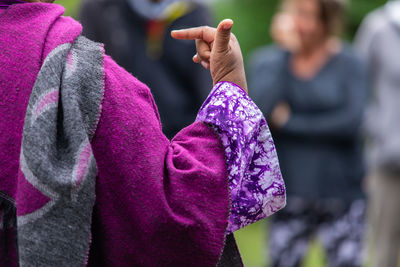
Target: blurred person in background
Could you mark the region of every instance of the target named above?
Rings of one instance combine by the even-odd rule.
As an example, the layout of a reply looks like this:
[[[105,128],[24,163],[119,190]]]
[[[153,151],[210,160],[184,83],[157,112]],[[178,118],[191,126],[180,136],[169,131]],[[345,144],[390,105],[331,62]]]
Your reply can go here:
[[[84,27],[84,35],[91,39],[105,44],[106,51],[125,69],[139,78],[151,88],[160,113],[164,132],[170,139],[181,129],[189,124],[194,120],[203,100],[207,95],[212,82],[206,70],[197,64],[187,65],[194,55],[195,47],[194,42],[184,42],[175,40],[167,33],[172,29],[186,28],[212,24],[208,9],[198,1],[186,0],[84,0],[82,6],[80,20]]]
[[[275,16],[272,25],[272,35],[277,45],[263,48],[255,52],[250,62],[250,83],[253,97],[269,120],[276,143],[283,174],[287,183],[288,203],[287,207],[272,218],[269,238],[272,266],[281,267],[290,267],[299,266],[309,247],[310,241],[316,235],[325,249],[329,266],[360,266],[362,261],[361,256],[365,204],[361,187],[361,183],[364,173],[362,146],[359,130],[363,115],[367,92],[366,75],[362,63],[355,55],[350,46],[338,38],[345,17],[346,2],[339,0],[287,0],[282,2],[282,11]]]
[[[366,119],[366,127],[368,140],[367,149],[369,173],[368,178],[369,219],[372,230],[369,242],[370,247],[368,251],[371,256],[372,267],[391,267],[398,266],[400,242],[400,127],[398,122],[400,114],[400,7],[400,1],[389,1],[386,5],[368,15],[362,24],[356,36],[355,44],[358,51],[367,63],[371,87],[369,102]]]

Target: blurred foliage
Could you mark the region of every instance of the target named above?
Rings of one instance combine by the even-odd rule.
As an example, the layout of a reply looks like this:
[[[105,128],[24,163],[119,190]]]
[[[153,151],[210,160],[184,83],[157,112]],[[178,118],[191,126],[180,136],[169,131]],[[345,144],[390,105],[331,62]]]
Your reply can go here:
[[[75,17],[77,16],[79,8],[79,3],[80,5],[81,0],[56,0],[55,3],[62,5],[66,8],[66,12],[65,15]]]

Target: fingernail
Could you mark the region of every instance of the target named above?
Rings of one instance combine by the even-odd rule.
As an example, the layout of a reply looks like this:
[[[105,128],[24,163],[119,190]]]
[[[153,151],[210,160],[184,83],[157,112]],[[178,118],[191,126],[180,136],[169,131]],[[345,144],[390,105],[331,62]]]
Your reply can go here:
[[[231,19],[227,19],[223,21],[228,22],[229,22],[229,24],[225,24],[223,27],[224,30],[230,30],[231,29],[233,25],[233,21]]]

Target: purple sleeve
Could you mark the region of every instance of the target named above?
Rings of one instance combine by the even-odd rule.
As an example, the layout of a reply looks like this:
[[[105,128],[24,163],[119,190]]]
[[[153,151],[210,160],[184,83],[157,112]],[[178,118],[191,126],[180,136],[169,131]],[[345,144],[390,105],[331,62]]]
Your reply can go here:
[[[215,132],[202,122],[197,122],[180,131],[170,142],[162,132],[158,113],[149,89],[116,64],[111,58],[105,57],[105,93],[102,105],[102,113],[92,145],[99,172],[96,187],[96,203],[94,209],[92,233],[93,239],[89,266],[216,266],[222,252],[229,214],[229,192],[223,146]]]
[[[266,121],[262,113],[245,92],[237,85],[227,82],[221,82],[216,85],[198,113],[197,121],[203,121],[216,131],[222,141],[226,157],[231,195],[231,211],[227,233],[231,233],[266,217],[276,212],[284,207],[286,203],[285,189],[273,140]]]

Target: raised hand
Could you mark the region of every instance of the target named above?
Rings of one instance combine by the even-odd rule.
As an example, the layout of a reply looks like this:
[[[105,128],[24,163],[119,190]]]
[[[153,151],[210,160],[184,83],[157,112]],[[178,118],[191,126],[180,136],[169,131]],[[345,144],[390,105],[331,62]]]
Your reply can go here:
[[[215,86],[215,84],[221,81],[226,81],[235,83],[241,87],[247,92],[247,85],[244,67],[243,58],[239,44],[235,36],[231,32],[233,25],[233,20],[227,19],[221,22],[218,26],[218,28],[214,28],[206,26],[194,28],[179,30],[171,32],[172,37],[176,39],[195,40],[197,53],[193,58],[194,63],[200,63],[204,68],[209,69]]]

